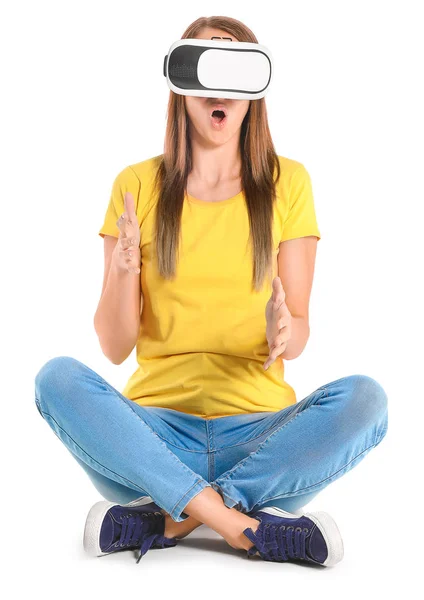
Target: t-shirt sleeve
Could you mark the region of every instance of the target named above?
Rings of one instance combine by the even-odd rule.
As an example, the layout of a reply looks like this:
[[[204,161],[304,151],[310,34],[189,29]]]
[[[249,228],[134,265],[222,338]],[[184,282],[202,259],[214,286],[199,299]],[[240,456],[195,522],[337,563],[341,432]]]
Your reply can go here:
[[[106,234],[118,238],[120,232],[116,222],[125,210],[124,203],[124,198],[127,191],[131,192],[134,199],[135,210],[138,215],[138,210],[140,187],[140,181],[132,168],[127,165],[115,178],[113,182],[109,201],[104,218],[103,224],[98,233],[103,239]]]
[[[302,164],[293,173],[290,184],[289,202],[289,206],[286,217],[283,224],[283,230],[280,242],[291,239],[308,236],[316,236],[319,240],[321,236],[318,226],[317,221],[314,203],[314,199],[311,181],[308,171]]]

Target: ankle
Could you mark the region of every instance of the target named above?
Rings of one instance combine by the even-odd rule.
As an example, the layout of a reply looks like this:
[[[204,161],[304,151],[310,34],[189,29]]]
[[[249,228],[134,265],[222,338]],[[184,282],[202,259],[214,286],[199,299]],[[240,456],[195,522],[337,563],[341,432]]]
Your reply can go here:
[[[230,546],[236,549],[243,549],[247,550],[255,544],[242,532],[247,528],[251,528],[254,533],[256,531],[259,525],[259,521],[256,519],[237,511],[238,515],[234,520],[232,529],[227,534],[223,536],[224,538]]]
[[[225,539],[232,547],[239,548],[244,548],[246,543],[251,543],[249,539],[243,534],[243,530],[249,527],[255,532],[258,525],[258,520],[243,513],[232,507],[230,508],[225,505],[222,496],[214,489],[209,485],[193,498],[184,508],[184,512],[197,519],[215,531]]]
[[[185,537],[195,529],[203,523],[198,521],[191,517],[189,517],[183,521],[179,522],[174,521],[171,516],[167,513],[165,513],[165,518],[164,537],[175,537],[178,539]]]

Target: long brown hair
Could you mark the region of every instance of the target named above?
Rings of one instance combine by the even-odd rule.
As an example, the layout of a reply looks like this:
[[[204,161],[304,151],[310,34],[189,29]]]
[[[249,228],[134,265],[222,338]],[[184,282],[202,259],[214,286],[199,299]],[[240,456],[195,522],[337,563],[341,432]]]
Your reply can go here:
[[[280,163],[273,144],[268,124],[265,98],[250,101],[250,105],[241,126],[240,139],[240,149],[242,164],[241,180],[249,216],[250,236],[253,242],[253,282],[256,292],[261,289],[266,275],[272,273],[272,231],[273,205],[276,196],[275,188],[280,176]],[[158,196],[155,218],[156,250],[159,274],[163,277],[169,279],[174,278],[181,218],[188,175],[192,168],[191,145],[188,132],[188,116],[185,109],[184,96],[170,91],[163,156],[160,161],[155,180]],[[236,37],[238,41],[258,43],[257,39],[251,30],[238,20],[223,15],[197,18],[186,30],[181,39],[196,37],[205,27],[220,29]],[[278,176],[274,182],[275,168]]]

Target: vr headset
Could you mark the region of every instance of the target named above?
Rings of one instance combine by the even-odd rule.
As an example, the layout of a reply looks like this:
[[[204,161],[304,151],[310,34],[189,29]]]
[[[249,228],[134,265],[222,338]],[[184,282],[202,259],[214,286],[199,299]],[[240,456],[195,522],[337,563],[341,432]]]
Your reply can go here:
[[[245,99],[249,100],[262,98],[268,92],[273,74],[273,60],[269,50],[264,46],[257,43],[230,41],[215,39],[208,40],[188,38],[179,40],[173,43],[164,59],[163,72],[169,88],[176,93],[182,95],[214,98]]]

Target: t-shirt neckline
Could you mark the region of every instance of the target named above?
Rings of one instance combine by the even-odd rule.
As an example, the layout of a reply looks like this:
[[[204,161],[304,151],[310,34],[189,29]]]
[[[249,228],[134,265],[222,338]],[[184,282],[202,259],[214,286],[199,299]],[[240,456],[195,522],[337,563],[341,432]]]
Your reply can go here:
[[[243,196],[243,191],[240,191],[239,193],[232,197],[219,201],[207,201],[201,200],[192,196],[187,193],[185,195],[186,198],[190,203],[205,206],[220,206],[229,204],[238,200]]]

